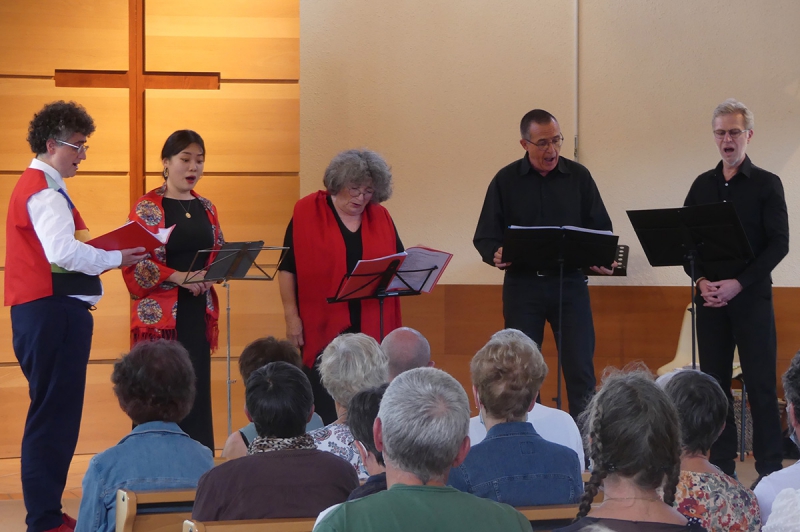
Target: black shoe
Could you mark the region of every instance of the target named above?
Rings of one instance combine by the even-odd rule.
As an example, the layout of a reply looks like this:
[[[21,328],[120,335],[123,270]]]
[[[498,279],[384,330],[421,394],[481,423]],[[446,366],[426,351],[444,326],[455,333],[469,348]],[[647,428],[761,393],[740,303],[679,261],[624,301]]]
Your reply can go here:
[[[757,478],[750,487],[751,492],[753,490],[754,490],[759,483],[764,477],[766,475],[759,475]]]

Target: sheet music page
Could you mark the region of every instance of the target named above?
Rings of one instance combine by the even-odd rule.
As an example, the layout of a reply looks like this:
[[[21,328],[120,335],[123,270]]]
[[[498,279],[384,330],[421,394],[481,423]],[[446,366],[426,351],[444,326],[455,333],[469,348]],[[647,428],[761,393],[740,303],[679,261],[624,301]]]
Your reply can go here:
[[[592,233],[596,234],[609,235],[613,236],[612,231],[602,230],[598,230],[580,227],[574,226],[564,226],[563,229],[587,233]]]
[[[398,270],[405,282],[422,292],[429,293],[437,283],[453,254],[420,246],[416,246],[406,249],[407,258]],[[410,289],[396,276],[389,285],[386,291],[401,291]],[[433,267],[437,267],[431,273],[427,272]],[[412,270],[424,270],[422,271],[410,271]]]

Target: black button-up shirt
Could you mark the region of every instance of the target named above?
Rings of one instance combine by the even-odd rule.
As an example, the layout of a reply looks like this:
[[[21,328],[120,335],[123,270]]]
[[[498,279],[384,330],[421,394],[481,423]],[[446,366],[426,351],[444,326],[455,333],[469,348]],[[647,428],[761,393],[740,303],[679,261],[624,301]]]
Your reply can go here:
[[[721,278],[736,278],[744,288],[760,281],[771,277],[771,272],[789,251],[789,229],[787,209],[782,183],[779,177],[752,164],[751,160],[746,156],[737,173],[728,182],[724,178],[722,161],[714,169],[700,175],[694,182],[685,201],[685,206],[690,206],[723,202],[732,202],[739,217],[755,257],[745,265],[721,274]],[[705,277],[703,265],[697,264],[695,270],[696,278]]]
[[[531,166],[527,155],[500,170],[490,183],[486,195],[473,240],[474,245],[479,252],[484,262],[494,266],[493,257],[498,248],[502,246],[505,230],[509,226],[573,226],[599,230],[612,230],[612,224],[595,183],[588,169],[576,162],[560,157],[556,168],[543,176]]]

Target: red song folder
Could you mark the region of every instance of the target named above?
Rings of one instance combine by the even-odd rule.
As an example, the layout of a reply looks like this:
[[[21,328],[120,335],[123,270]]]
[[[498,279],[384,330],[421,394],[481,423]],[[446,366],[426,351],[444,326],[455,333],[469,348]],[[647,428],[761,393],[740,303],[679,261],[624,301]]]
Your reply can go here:
[[[171,233],[175,226],[174,225],[168,228],[160,228],[157,233],[152,233],[137,221],[129,221],[128,223],[110,232],[85,242],[93,247],[109,251],[140,247],[144,247],[148,253],[153,253],[154,249],[167,243]]]

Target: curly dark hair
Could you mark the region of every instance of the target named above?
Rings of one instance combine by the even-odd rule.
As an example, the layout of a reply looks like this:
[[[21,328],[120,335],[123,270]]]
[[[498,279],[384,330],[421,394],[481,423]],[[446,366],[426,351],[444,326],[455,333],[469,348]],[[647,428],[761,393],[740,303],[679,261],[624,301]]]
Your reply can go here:
[[[72,101],[68,102],[60,100],[46,105],[39,112],[35,114],[29,125],[27,140],[33,153],[37,155],[47,152],[46,141],[50,139],[66,140],[75,133],[80,133],[88,137],[95,131],[94,121],[83,106]]]
[[[272,336],[268,336],[254,340],[244,348],[239,358],[239,368],[243,383],[246,383],[250,376],[255,370],[272,362],[283,361],[302,369],[302,359],[298,350],[287,340],[279,340]]]
[[[111,379],[121,408],[137,425],[151,421],[180,422],[190,411],[195,399],[195,374],[187,351],[178,341],[158,340],[141,342],[135,345],[128,354],[123,356],[115,362]]]
[[[593,468],[591,479],[587,482],[576,520],[586,516],[603,480],[610,474],[616,474],[630,479],[644,489],[655,489],[663,485],[663,500],[668,505],[673,505],[680,472],[681,449],[680,430],[677,412],[667,394],[654,383],[651,375],[645,370],[625,372],[616,372],[607,377],[600,391],[595,395],[586,411],[586,425]]]

